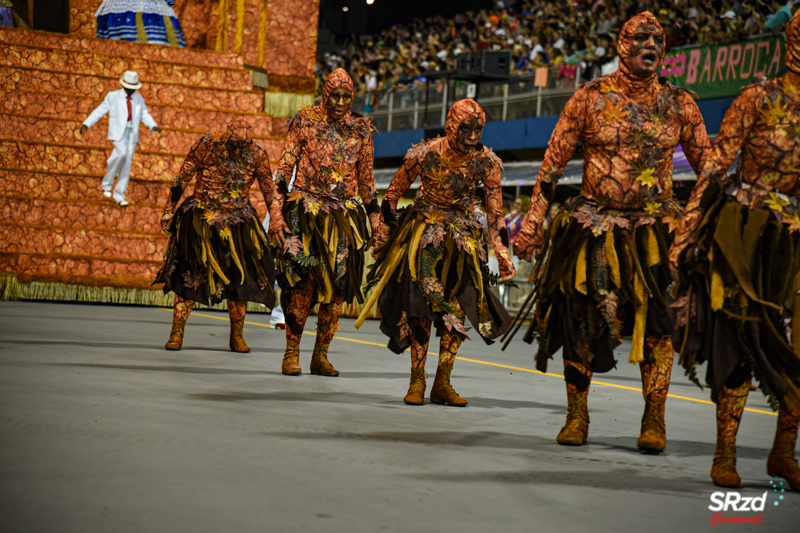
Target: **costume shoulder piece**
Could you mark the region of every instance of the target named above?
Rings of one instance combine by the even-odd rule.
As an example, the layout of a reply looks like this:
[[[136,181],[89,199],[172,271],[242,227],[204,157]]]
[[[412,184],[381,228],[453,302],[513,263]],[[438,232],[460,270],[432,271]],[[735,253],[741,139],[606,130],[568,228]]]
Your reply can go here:
[[[374,132],[378,132],[376,127],[372,125],[372,117],[353,116],[352,113],[346,120],[347,127],[354,133],[365,139]]]
[[[699,100],[698,96],[695,92],[683,87],[676,86],[670,82],[665,78],[658,78],[663,87],[674,94],[683,96],[684,95],[691,97],[694,101]]]
[[[417,160],[421,161],[429,156],[435,149],[433,145],[433,141],[430,142],[425,140],[421,140],[421,142],[411,147],[404,158],[406,160]]]
[[[471,167],[471,171],[476,174],[481,175],[482,178],[486,178],[493,170],[502,170],[503,168],[502,160],[494,153],[492,149],[481,144],[478,151],[472,161]]]
[[[288,126],[289,128],[301,126],[316,122],[327,122],[327,118],[317,105],[308,105],[300,108],[293,118],[288,121]]]

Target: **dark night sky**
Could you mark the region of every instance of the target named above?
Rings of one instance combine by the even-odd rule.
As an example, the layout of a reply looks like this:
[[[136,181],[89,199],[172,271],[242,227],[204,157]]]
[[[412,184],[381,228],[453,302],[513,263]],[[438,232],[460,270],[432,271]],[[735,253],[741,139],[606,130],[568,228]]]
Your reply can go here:
[[[490,7],[495,3],[491,0],[375,0],[373,5],[367,5],[365,0],[320,0],[320,25],[338,35],[344,35],[352,33],[360,34],[374,34],[397,23],[405,24],[415,19],[438,15],[451,16],[457,13]],[[342,10],[342,6],[347,6],[349,10],[346,14]]]

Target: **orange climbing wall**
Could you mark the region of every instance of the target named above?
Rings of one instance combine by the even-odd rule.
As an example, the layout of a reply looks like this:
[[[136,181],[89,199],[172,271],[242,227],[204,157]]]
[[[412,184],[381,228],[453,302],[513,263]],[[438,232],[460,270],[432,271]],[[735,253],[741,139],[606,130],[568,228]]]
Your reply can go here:
[[[72,16],[73,29],[85,35],[63,35],[25,30],[0,28],[0,87],[4,91],[0,112],[0,272],[14,272],[21,281],[53,281],[100,286],[148,288],[161,263],[166,237],[160,230],[159,220],[169,184],[195,138],[210,129],[221,128],[234,116],[246,116],[254,126],[256,139],[276,161],[282,148],[285,118],[275,119],[262,114],[263,94],[253,89],[251,72],[243,67],[243,58],[235,54],[102,40],[87,36],[93,20]],[[106,118],[82,136],[78,133],[81,123],[109,91],[118,89],[122,72],[136,69],[144,85],[140,91],[163,133],[155,135],[142,127],[128,191],[129,208],[121,208],[101,195],[100,184],[111,149]],[[254,191],[252,198],[261,215],[266,211],[261,194]],[[96,4],[93,0],[71,1],[72,6]]]

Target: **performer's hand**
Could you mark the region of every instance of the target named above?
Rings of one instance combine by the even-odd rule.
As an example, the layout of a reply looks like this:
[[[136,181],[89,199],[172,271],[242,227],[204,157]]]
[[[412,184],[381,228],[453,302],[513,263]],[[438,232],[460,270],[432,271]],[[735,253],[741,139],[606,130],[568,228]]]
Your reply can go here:
[[[82,136],[88,129],[89,128],[85,125],[82,125],[79,132]]]
[[[284,226],[279,228],[271,228],[269,235],[279,246],[282,253],[284,248],[287,236],[289,236],[288,231]]]
[[[161,129],[157,126],[153,128],[152,129],[151,131],[155,133],[161,133]]]
[[[516,273],[516,269],[513,263],[508,256],[508,252],[503,249],[496,248],[495,250],[499,262],[500,276],[501,276],[498,280],[498,285],[512,280]]]

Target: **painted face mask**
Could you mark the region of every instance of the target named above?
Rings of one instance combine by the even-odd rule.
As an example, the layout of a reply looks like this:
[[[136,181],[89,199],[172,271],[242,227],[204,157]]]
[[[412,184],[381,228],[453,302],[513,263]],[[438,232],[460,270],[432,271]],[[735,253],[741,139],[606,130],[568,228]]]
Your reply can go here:
[[[471,99],[464,99],[455,103],[451,108],[448,113],[445,125],[445,131],[448,147],[452,150],[460,151],[458,148],[459,144],[463,144],[464,133],[461,129],[462,123],[468,123],[468,130],[479,126],[481,129],[486,120],[485,113],[477,102]]]
[[[619,68],[627,77],[635,79],[649,79],[659,75],[664,57],[664,31],[653,14],[649,12],[643,12],[630,19],[623,27],[618,40],[618,52],[620,60]],[[649,34],[653,37],[652,42],[648,39],[642,42],[637,39],[637,34]],[[651,65],[656,67],[651,73],[643,75],[641,69],[645,66],[650,67]]]
[[[340,89],[344,89],[349,96],[350,102],[352,102],[354,85],[352,80],[348,73],[343,69],[337,68],[327,78],[323,88],[322,99],[322,108],[324,113],[331,119],[337,120],[332,111],[335,105],[332,101],[333,93]],[[345,118],[350,113],[348,108],[338,120]]]

